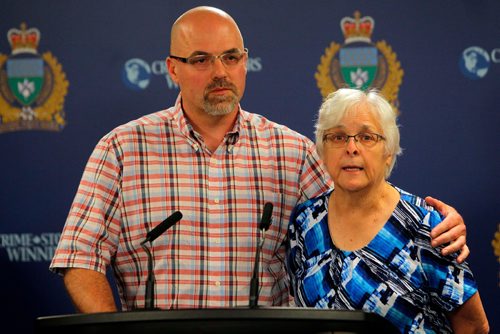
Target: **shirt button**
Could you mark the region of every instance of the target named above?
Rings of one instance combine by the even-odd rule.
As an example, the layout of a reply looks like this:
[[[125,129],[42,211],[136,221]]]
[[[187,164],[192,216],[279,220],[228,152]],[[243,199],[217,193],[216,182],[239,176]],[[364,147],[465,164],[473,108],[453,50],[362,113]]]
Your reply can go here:
[[[217,198],[215,198],[214,201],[214,203],[218,204],[219,203],[219,199]]]
[[[220,287],[221,284],[220,281],[216,281],[215,284],[215,286]]]

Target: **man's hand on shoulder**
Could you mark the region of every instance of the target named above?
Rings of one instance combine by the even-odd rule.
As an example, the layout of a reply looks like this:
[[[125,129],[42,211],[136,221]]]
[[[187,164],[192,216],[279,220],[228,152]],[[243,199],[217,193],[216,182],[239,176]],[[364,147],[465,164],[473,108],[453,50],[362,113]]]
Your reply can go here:
[[[442,214],[445,218],[442,222],[435,227],[431,232],[431,239],[432,237],[431,245],[434,247],[449,243],[450,244],[442,249],[442,255],[448,255],[452,253],[458,252],[460,253],[457,258],[457,262],[460,263],[464,262],[469,255],[470,251],[466,243],[466,226],[461,215],[452,207],[432,197],[429,196],[425,198],[427,204],[432,206]]]

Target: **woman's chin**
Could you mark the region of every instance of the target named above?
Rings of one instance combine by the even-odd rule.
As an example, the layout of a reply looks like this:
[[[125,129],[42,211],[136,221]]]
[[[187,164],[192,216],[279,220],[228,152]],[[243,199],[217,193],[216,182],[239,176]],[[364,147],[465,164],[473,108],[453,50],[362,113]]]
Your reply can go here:
[[[334,183],[336,188],[338,188],[346,192],[354,193],[365,190],[368,186],[369,185],[364,182],[341,182],[337,183]]]

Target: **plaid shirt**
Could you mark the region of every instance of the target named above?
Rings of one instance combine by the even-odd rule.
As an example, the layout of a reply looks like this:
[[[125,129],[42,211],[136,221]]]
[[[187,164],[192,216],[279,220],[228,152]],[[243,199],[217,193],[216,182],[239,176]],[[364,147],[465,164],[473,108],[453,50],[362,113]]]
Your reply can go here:
[[[57,272],[59,268],[85,268],[105,273],[108,265],[113,266],[123,310],[144,307],[147,272],[147,255],[140,245],[148,232],[176,210],[182,211],[184,217],[152,243],[151,250],[154,260],[155,290],[155,306],[163,309],[178,308],[232,307],[249,305],[249,283],[252,275],[258,238],[258,226],[265,202],[271,202],[274,206],[271,226],[267,233],[261,256],[260,287],[259,305],[289,305],[288,280],[284,264],[287,227],[292,210],[296,204],[326,191],[330,184],[316,154],[313,143],[304,136],[255,114],[240,110],[234,127],[214,153],[210,152],[185,118],[182,110],[179,96],[174,107],[152,114],[118,127],[100,140],[89,159],[50,268]]]

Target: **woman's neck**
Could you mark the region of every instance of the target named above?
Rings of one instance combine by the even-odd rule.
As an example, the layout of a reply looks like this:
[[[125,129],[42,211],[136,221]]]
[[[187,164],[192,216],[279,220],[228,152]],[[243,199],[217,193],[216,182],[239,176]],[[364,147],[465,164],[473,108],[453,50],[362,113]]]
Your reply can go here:
[[[398,191],[385,181],[378,188],[367,191],[352,192],[341,189],[336,189],[332,193],[328,205],[328,225],[331,238],[337,248],[349,251],[357,250],[367,245],[377,234],[391,216],[400,198]]]
[[[386,207],[388,203],[393,203],[396,196],[399,200],[399,194],[395,188],[386,181],[384,179],[378,186],[372,187],[358,191],[351,191],[336,187],[331,196],[333,207],[337,213],[350,212],[356,211],[361,213],[366,212],[370,212]]]

